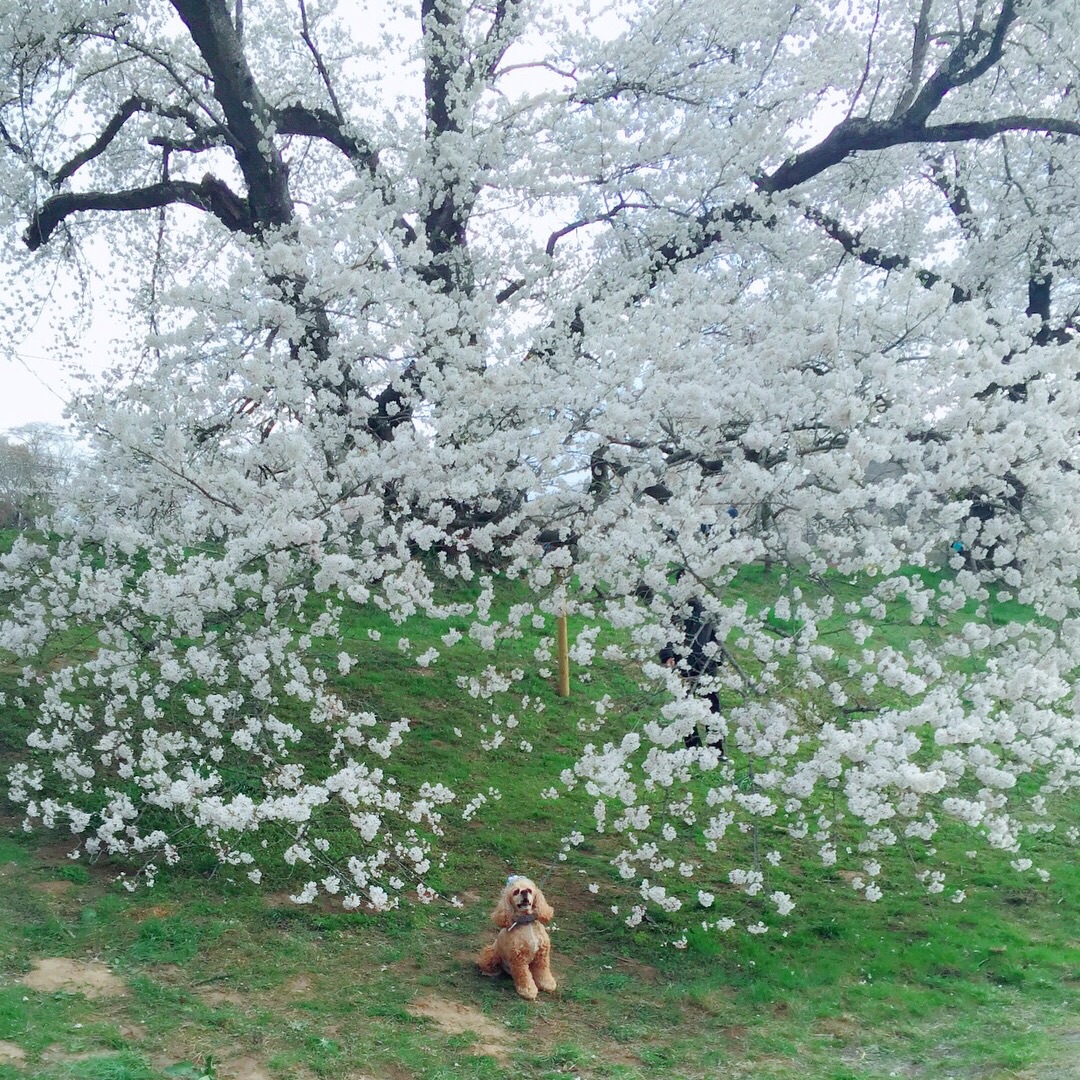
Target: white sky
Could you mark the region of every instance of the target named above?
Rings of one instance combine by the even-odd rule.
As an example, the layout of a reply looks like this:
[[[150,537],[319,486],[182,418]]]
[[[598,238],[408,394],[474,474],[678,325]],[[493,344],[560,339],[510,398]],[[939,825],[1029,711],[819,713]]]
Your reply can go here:
[[[24,304],[8,311],[0,324],[3,334],[0,338],[0,433],[31,423],[47,423],[65,427],[63,416],[66,404],[74,392],[86,387],[86,377],[102,372],[115,361],[119,345],[116,339],[120,317],[113,305],[99,296],[85,296],[80,299],[58,288],[45,302]],[[104,291],[101,282],[95,282],[95,292]]]
[[[0,433],[32,422],[61,424],[64,402],[68,395],[68,379],[58,362],[47,357],[17,350],[13,357],[10,350],[0,369]]]

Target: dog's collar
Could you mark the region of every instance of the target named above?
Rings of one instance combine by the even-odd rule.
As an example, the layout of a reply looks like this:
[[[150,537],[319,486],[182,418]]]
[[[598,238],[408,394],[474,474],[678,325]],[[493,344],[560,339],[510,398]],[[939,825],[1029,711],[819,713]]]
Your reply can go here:
[[[528,913],[518,915],[507,929],[511,931],[519,926],[531,924],[537,921],[537,915]]]

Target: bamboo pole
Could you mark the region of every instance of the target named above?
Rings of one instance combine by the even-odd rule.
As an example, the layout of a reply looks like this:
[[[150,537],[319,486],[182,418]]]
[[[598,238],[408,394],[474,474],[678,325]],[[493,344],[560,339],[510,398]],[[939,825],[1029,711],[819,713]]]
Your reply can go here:
[[[558,571],[558,587],[562,594],[563,610],[557,621],[555,642],[558,653],[558,696],[562,698],[570,698],[570,634],[566,624],[566,613],[569,606],[566,601],[566,571]]]
[[[557,625],[558,679],[558,695],[562,697],[570,697],[570,666],[568,640],[567,611],[564,604],[562,613],[558,616]]]

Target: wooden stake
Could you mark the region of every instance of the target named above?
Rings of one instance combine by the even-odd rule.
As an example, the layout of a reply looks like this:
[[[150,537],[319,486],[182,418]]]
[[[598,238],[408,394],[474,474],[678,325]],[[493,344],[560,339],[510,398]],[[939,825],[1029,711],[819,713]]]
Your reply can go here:
[[[570,677],[567,617],[565,608],[557,621],[558,681],[558,695],[562,697],[570,697]]]

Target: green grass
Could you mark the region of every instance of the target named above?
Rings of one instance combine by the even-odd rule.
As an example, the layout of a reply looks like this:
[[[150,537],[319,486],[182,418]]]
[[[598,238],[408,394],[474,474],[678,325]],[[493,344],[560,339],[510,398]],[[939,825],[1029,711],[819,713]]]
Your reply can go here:
[[[414,655],[437,643],[447,627],[365,613],[364,630],[349,628],[342,642],[316,643],[329,657],[346,648],[357,663],[335,686],[351,705],[387,719],[413,718],[416,730],[387,766],[407,785],[435,771],[466,800],[475,792],[501,791],[470,823],[447,819],[447,865],[433,872],[434,884],[463,905],[410,906],[383,916],[291,905],[279,895],[297,881],[270,873],[263,891],[207,855],[185,869],[163,871],[154,890],[127,894],[114,881],[119,865],[72,863],[63,838],[22,833],[10,817],[0,823],[0,1039],[25,1055],[17,1065],[0,1056],[0,1080],[230,1076],[243,1067],[274,1078],[530,1078],[749,1077],[755,1080],[875,1080],[880,1077],[1079,1078],[1080,1019],[1074,1004],[1080,981],[1076,902],[1080,870],[1056,833],[1033,837],[1035,863],[1053,871],[1047,883],[1009,871],[1008,857],[980,850],[958,826],[941,832],[935,863],[949,874],[946,896],[931,897],[911,880],[918,844],[880,854],[885,895],[876,905],[857,900],[843,872],[862,861],[842,850],[836,869],[822,866],[809,845],[792,844],[769,885],[795,894],[799,907],[760,937],[690,928],[685,949],[674,947],[682,931],[659,915],[633,930],[621,921],[634,897],[611,871],[609,842],[590,833],[591,801],[581,793],[547,802],[538,795],[573,758],[579,719],[597,720],[592,704],[607,693],[613,703],[596,741],[614,737],[650,718],[660,699],[638,686],[633,664],[599,663],[585,682],[576,671],[572,699],[558,699],[531,654],[555,629],[522,623],[522,638],[499,642],[498,663],[527,671],[512,694],[518,725],[500,751],[480,752],[481,729],[509,707],[472,698],[457,686],[494,659],[478,649],[458,646],[425,670],[396,648],[399,635],[411,637]],[[488,913],[502,879],[512,870],[538,876],[557,910],[553,963],[560,991],[529,1005],[517,998],[507,980],[480,978],[471,959],[491,933]],[[99,999],[67,991],[31,991],[18,981],[43,957],[104,960],[123,981],[126,993]],[[872,582],[788,580],[754,567],[732,589],[780,633],[798,633],[797,621],[769,616],[779,590],[796,586],[835,595],[839,609],[867,594]],[[731,834],[716,867],[704,866],[699,877],[732,912],[741,910],[724,878],[728,864],[750,865],[753,837]],[[901,620],[879,631],[897,645],[928,631]],[[562,839],[577,827],[587,838],[566,863],[558,860]],[[990,607],[993,618],[1029,618],[1009,603]],[[8,747],[20,721],[0,720]],[[1063,825],[1076,822],[1073,807],[1054,809]],[[524,598],[511,590],[500,597],[500,610]],[[946,900],[956,887],[968,892],[962,906]],[[447,1006],[442,1024],[431,1016],[431,1003]],[[765,830],[759,839],[770,846],[786,842]]]
[[[988,885],[975,890],[963,906],[896,892],[874,905],[848,902],[843,879],[824,880],[801,900],[803,909],[784,937],[733,935],[681,951],[662,945],[663,934],[603,918],[572,867],[558,867],[545,887],[559,908],[554,943],[560,991],[531,1005],[518,1000],[507,980],[484,980],[472,968],[471,955],[487,939],[491,881],[478,876],[461,884],[477,897],[460,909],[422,908],[380,919],[292,909],[221,876],[208,880],[174,877],[152,892],[118,895],[106,874],[93,871],[89,882],[42,889],[42,883],[63,881],[41,863],[37,837],[17,841],[23,858],[8,868],[0,901],[0,922],[32,931],[54,926],[35,955],[104,958],[126,983],[124,996],[92,999],[77,993],[28,991],[15,981],[30,966],[30,952],[4,956],[5,984],[0,990],[0,1038],[27,1054],[17,1075],[46,1078],[186,1075],[210,1061],[257,1061],[271,1076],[439,1076],[612,1077],[741,1075],[766,1078],[927,1076],[1066,1077],[1078,1024],[1073,998],[1080,979],[1080,955],[1070,935],[1080,874],[1065,865],[1049,883],[1019,891]],[[411,1009],[432,1000],[449,1004],[483,1030],[447,1030]]]

